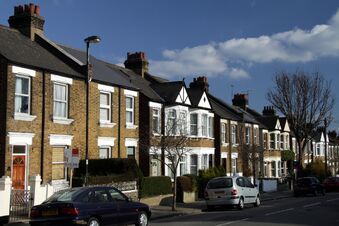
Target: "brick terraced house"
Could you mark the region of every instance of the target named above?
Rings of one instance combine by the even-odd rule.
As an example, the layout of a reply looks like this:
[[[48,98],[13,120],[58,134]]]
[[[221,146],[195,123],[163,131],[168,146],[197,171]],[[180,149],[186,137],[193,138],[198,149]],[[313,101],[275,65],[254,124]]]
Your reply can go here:
[[[64,147],[77,148],[80,152],[80,158],[85,159],[86,93],[86,52],[59,45],[45,38],[43,29],[44,21],[38,5],[15,6],[14,15],[9,18],[9,27],[0,26],[0,99],[1,103],[0,118],[0,175],[7,175],[12,177],[14,189],[27,189],[28,179],[31,175],[41,174],[43,182],[49,182],[56,187],[67,187],[67,170],[64,166]],[[133,72],[124,68],[115,66],[92,57],[90,61],[93,69],[93,78],[89,88],[89,159],[96,158],[124,158],[128,157],[139,159],[138,153],[139,121],[139,89],[133,85],[126,77]]]

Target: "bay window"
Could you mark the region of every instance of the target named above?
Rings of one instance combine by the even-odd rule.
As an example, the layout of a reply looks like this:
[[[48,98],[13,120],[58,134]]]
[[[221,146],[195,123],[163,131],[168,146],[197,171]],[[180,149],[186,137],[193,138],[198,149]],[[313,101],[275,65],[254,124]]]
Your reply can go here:
[[[202,126],[201,124],[202,132],[202,136],[206,137],[207,135],[207,129],[208,119],[207,114],[204,114],[203,113],[201,122]]]
[[[198,115],[195,113],[191,114],[190,115],[190,135],[197,136],[198,134]]]
[[[161,120],[161,115],[160,117],[161,112],[160,109],[156,108],[153,108],[152,111],[152,129],[153,133],[158,134],[162,133],[161,132],[160,128]]]
[[[221,126],[221,141],[222,143],[226,143],[227,142],[226,133],[226,123],[222,123]]]

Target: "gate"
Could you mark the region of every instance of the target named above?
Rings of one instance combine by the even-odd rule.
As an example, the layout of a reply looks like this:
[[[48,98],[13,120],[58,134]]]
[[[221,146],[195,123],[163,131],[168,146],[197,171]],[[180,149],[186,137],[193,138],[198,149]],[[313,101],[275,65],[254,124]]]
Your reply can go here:
[[[12,189],[11,193],[10,206],[10,214],[9,221],[11,222],[15,222],[29,219],[30,210],[33,205],[33,198],[32,194],[30,190]]]

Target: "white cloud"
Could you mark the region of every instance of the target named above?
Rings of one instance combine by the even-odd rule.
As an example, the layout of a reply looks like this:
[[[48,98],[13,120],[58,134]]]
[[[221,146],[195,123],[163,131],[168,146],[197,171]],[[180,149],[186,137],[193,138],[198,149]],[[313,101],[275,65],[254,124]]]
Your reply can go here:
[[[333,56],[339,56],[339,9],[326,25],[316,25],[310,30],[304,30],[297,28],[292,30],[271,35],[263,35],[259,37],[253,37],[237,39],[233,39],[218,43],[212,43],[189,48],[189,47],[178,50],[166,50],[162,53],[164,60],[157,61],[153,60],[151,63],[151,68],[152,72],[170,77],[175,75],[186,76],[193,76],[203,74],[209,76],[227,76],[231,78],[249,78],[248,65],[252,65],[256,63],[270,63],[276,61],[291,63],[308,62],[315,60],[322,57]]]

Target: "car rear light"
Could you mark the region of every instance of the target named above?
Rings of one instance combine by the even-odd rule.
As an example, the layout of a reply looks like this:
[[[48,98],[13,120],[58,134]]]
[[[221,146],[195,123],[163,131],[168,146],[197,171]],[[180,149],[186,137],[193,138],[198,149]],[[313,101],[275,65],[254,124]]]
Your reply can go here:
[[[66,215],[77,216],[79,213],[77,209],[78,208],[76,208],[72,206],[73,207],[62,207],[60,210],[60,215]]]
[[[204,193],[204,197],[207,198],[208,198],[208,192],[206,190]]]
[[[36,209],[32,209],[30,213],[30,218],[35,218],[40,216],[41,215],[40,211]]]
[[[237,189],[232,189],[231,191],[231,195],[235,196],[236,194],[237,196]]]

